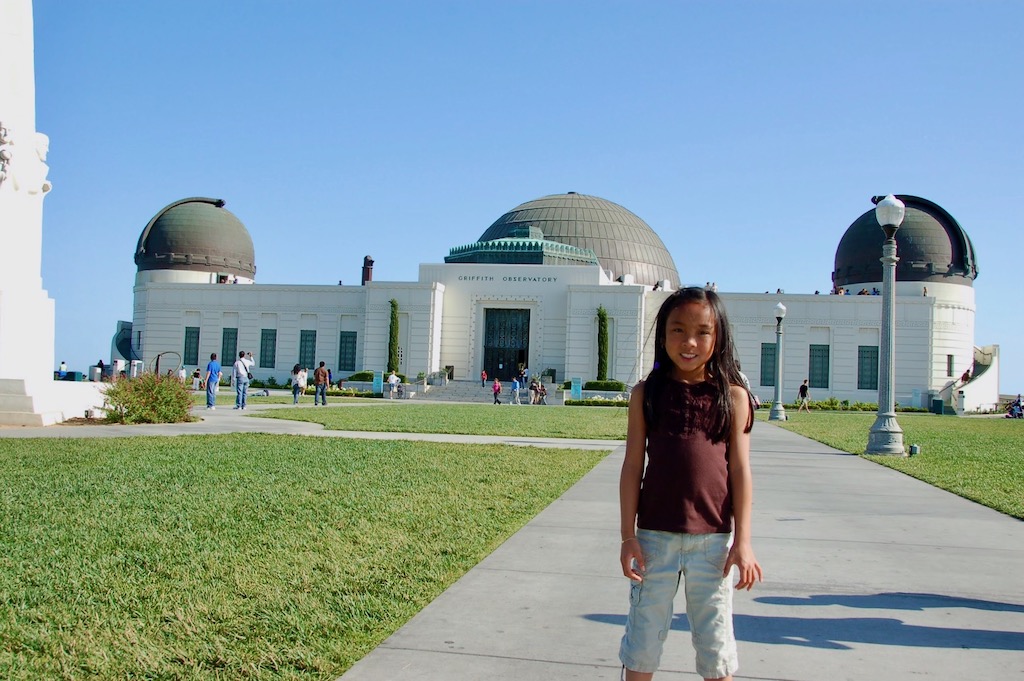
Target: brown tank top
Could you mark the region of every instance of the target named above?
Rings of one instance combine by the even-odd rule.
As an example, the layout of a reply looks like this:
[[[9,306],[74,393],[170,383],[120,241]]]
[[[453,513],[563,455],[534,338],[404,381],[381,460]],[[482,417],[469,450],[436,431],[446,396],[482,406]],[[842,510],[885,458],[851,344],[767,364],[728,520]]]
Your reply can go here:
[[[732,505],[728,473],[727,442],[712,443],[708,434],[711,410],[715,408],[716,389],[709,383],[687,384],[666,378],[656,407],[657,424],[647,430],[647,464],[641,487],[638,512],[638,528],[693,534],[727,533],[732,531]]]

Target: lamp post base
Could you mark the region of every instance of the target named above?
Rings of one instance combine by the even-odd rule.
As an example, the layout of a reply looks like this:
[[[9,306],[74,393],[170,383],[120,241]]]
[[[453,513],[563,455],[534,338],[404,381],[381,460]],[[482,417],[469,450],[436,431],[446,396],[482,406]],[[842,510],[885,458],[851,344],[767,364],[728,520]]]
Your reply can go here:
[[[886,414],[879,414],[875,422],[870,429],[867,447],[865,453],[871,455],[906,456],[903,443],[903,431],[896,421],[895,414],[890,413]]]
[[[771,421],[784,421],[788,418],[784,407],[781,403],[781,401],[776,401],[772,406],[770,410],[768,420]]]

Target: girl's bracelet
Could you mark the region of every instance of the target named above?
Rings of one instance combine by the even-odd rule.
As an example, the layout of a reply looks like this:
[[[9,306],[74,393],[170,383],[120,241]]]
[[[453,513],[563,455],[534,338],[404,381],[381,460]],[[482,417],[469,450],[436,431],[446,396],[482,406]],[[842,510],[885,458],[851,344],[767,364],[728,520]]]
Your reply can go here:
[[[621,543],[625,543],[628,541],[636,539],[636,536],[632,536],[625,539],[623,539]]]

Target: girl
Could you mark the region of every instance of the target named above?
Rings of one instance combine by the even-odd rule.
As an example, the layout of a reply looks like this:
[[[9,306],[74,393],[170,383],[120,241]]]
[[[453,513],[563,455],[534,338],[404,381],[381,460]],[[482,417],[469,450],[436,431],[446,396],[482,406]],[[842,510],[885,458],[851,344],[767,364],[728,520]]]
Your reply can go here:
[[[737,589],[750,589],[763,575],[751,546],[751,514],[752,484],[749,463],[749,435],[753,422],[750,393],[743,386],[722,300],[714,292],[695,287],[677,290],[665,300],[657,316],[654,370],[632,390],[629,408],[626,452],[620,478],[621,546],[620,558],[623,574],[632,580],[629,616],[619,652],[626,681],[650,680],[659,664],[664,639],[673,621],[673,600],[682,576],[686,600],[686,610],[696,652],[696,669],[706,680],[730,681],[738,666],[732,623],[732,592],[729,576],[734,565],[738,570]]]
[[[299,396],[306,391],[306,370],[299,365],[295,365],[292,369],[292,401],[293,405],[298,405],[299,401]]]
[[[492,390],[494,398],[494,404],[501,404],[499,397],[501,393],[502,387],[499,379],[495,376],[492,386]]]

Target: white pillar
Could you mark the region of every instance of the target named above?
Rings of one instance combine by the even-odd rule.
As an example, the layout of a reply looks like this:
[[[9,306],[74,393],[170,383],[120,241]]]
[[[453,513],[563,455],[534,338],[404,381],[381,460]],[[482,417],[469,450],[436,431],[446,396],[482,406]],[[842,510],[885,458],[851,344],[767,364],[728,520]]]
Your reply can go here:
[[[43,414],[47,400],[42,398],[52,387],[54,340],[54,304],[42,287],[41,269],[42,219],[43,198],[50,188],[45,161],[49,139],[35,130],[34,42],[31,0],[0,0],[0,166],[0,303],[0,423],[42,424],[57,420]]]

